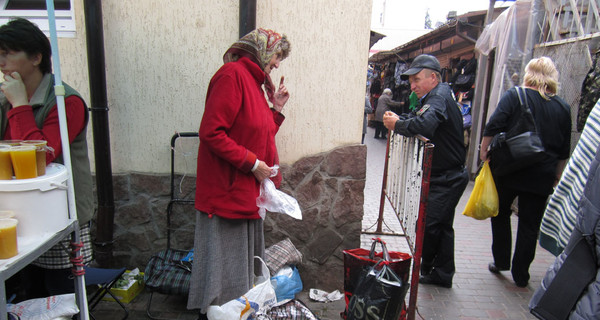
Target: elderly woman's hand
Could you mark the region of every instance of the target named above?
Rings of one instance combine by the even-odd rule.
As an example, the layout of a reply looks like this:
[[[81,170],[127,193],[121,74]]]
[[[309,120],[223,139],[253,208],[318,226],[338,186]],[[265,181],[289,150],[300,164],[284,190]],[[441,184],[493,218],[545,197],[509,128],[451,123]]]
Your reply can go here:
[[[4,76],[5,80],[0,87],[0,91],[2,91],[6,97],[13,108],[18,107],[24,105],[28,105],[28,100],[25,86],[19,73],[18,72],[14,72],[9,75]]]
[[[270,177],[272,173],[272,169],[263,161],[259,161],[259,165],[253,173],[255,177],[259,182]]]
[[[284,76],[282,76],[280,82],[278,90],[275,93],[273,97],[273,107],[276,111],[281,112],[285,104],[289,98],[289,92],[288,92],[286,87],[284,84]]]

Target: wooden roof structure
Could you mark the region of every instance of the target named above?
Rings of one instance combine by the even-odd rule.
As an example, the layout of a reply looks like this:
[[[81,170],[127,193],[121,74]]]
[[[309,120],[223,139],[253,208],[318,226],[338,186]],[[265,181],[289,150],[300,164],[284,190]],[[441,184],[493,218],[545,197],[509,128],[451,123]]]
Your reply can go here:
[[[542,30],[543,38],[538,43],[551,42],[581,37],[600,32],[600,0],[543,0],[546,13],[542,25]]]
[[[464,54],[472,54],[476,42],[478,37],[485,25],[487,10],[480,10],[467,13],[448,20],[445,24],[435,29],[430,32],[391,50],[378,52],[369,58],[369,63],[376,64],[383,64],[399,60],[409,61],[419,55],[424,53],[433,55],[437,57],[442,65],[447,65],[448,59]],[[494,13],[494,18],[507,8],[495,8]]]
[[[386,35],[379,33],[375,31],[371,30],[370,33],[370,41],[369,48],[373,47],[374,44],[381,39],[385,37],[386,37]]]

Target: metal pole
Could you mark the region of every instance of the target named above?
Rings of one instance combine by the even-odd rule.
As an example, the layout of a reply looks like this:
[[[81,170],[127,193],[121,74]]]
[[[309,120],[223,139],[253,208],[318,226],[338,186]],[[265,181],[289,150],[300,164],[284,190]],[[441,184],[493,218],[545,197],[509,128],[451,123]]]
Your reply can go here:
[[[388,138],[386,150],[386,155],[383,174],[381,192],[380,198],[379,213],[377,221],[377,226],[376,233],[381,235],[382,231],[382,226],[384,219],[384,211],[385,205],[386,191],[388,171],[389,158],[391,135],[395,133],[391,129],[388,133]]]
[[[421,183],[421,194],[420,199],[419,214],[416,225],[416,229],[413,262],[413,269],[411,275],[411,285],[407,318],[409,320],[414,320],[415,316],[418,293],[418,287],[423,243],[423,239],[425,230],[427,201],[429,192],[431,170],[434,146],[432,143],[426,143],[424,150],[423,161],[423,175]]]
[[[470,168],[469,171],[470,176],[474,175],[479,162],[479,150],[477,147],[482,137],[483,129],[485,126],[487,118],[487,110],[489,106],[489,101],[486,100],[489,94],[488,88],[490,87],[488,82],[491,78],[493,72],[488,70],[488,66],[492,65],[491,54],[487,56],[480,54],[478,60],[478,62],[475,91],[474,100],[474,105],[478,107],[472,109],[472,113],[473,125],[471,129],[470,146],[468,151],[467,166]],[[495,0],[490,0],[485,22],[486,26],[492,23],[495,3]]]
[[[70,219],[77,219],[77,215],[74,190],[70,151],[69,137],[68,133],[64,98],[65,94],[65,90],[62,81],[57,36],[55,12],[53,0],[46,0],[46,6],[48,14],[48,18],[52,56],[53,69],[55,80],[55,92],[59,122],[63,160],[68,172],[67,195]],[[83,268],[80,264],[75,267],[77,276],[75,277],[76,299],[78,305],[80,309],[79,319],[87,320],[89,319],[85,280],[83,274]],[[79,228],[77,225],[71,237],[75,243],[80,243]],[[81,250],[77,250],[74,257],[78,258],[82,255]]]

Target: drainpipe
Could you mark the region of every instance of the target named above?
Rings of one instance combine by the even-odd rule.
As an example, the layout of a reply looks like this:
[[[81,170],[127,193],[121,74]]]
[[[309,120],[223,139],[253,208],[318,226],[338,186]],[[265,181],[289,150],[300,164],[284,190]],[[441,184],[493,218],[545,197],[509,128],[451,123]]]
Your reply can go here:
[[[470,145],[468,152],[467,163],[467,167],[470,168],[470,177],[475,177],[479,162],[479,152],[478,148],[474,147],[479,145],[483,135],[483,130],[486,123],[489,104],[489,89],[491,85],[491,78],[493,74],[493,70],[489,70],[489,66],[493,66],[493,61],[491,60],[492,54],[486,56],[479,54],[477,61],[478,61],[474,100],[472,101],[476,107],[471,109],[472,115],[472,123]],[[493,17],[495,4],[495,0],[489,0],[489,4],[485,22],[485,27],[493,22]]]
[[[241,38],[248,33],[256,28],[256,0],[239,0],[239,38]]]
[[[114,212],[114,204],[109,132],[108,119],[108,108],[106,84],[105,63],[103,29],[101,0],[84,0],[84,6],[89,79],[91,102],[91,109],[96,171],[96,184],[98,208],[96,220],[96,237],[94,241],[94,254],[98,263],[101,267],[111,267],[112,257]]]

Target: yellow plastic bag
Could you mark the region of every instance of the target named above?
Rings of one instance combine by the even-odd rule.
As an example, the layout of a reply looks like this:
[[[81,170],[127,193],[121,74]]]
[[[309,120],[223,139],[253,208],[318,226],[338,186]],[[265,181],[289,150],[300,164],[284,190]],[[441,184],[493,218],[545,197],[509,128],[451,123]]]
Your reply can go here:
[[[463,215],[469,216],[479,220],[483,220],[488,218],[497,216],[499,209],[499,203],[497,191],[495,185],[489,165],[489,161],[485,161],[479,175],[476,177],[474,187],[465,208]]]

